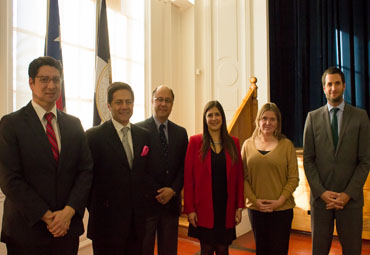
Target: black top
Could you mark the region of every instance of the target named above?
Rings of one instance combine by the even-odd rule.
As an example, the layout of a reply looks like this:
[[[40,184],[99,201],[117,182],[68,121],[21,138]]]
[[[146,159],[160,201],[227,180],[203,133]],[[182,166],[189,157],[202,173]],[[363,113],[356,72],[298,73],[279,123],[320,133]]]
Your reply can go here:
[[[190,223],[189,227],[189,231],[188,235],[197,238],[202,242],[210,244],[219,244],[230,245],[235,238],[236,240],[236,234],[235,227],[227,229],[225,228],[226,222],[227,194],[227,183],[226,162],[226,158],[225,154],[223,150],[218,154],[211,150],[212,181],[212,198],[213,204],[214,224],[214,228],[212,229],[201,227],[194,228]]]

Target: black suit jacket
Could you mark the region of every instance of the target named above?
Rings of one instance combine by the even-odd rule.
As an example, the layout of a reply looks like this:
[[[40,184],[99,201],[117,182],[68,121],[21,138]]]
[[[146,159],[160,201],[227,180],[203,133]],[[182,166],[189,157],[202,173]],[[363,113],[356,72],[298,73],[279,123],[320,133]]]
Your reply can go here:
[[[181,191],[183,187],[184,175],[184,163],[188,140],[186,129],[177,125],[169,120],[168,121],[167,129],[168,133],[169,149],[168,162],[164,161],[161,155],[161,144],[157,127],[153,117],[151,117],[137,124],[147,129],[151,132],[152,144],[152,151],[151,149],[153,160],[152,170],[150,173],[153,186],[153,193],[157,195],[157,190],[163,187],[170,187],[177,193],[169,202],[167,206],[175,215],[180,215],[181,211]],[[154,199],[154,209],[162,207],[163,206]],[[150,211],[154,213],[159,210],[152,210]],[[164,165],[168,163],[168,166]]]
[[[87,236],[93,240],[101,239],[116,240],[125,240],[129,232],[130,222],[134,214],[144,218],[147,211],[148,198],[152,196],[149,192],[148,178],[150,150],[150,134],[146,129],[131,124],[131,132],[133,144],[134,157],[132,169],[130,169],[124,149],[116,130],[111,120],[110,120],[98,126],[92,128],[87,131],[87,136],[94,163],[94,178],[88,207],[89,213],[88,229]],[[149,147],[149,153],[144,156],[143,150],[145,146]]]
[[[4,210],[1,241],[16,244],[43,244],[49,242],[53,237],[49,232],[41,218],[48,209],[52,211],[62,210],[67,204],[75,209],[76,213],[72,219],[68,235],[80,236],[84,230],[82,220],[92,180],[92,160],[84,132],[79,119],[57,110],[57,119],[60,132],[61,148],[58,165],[53,157],[50,144],[44,129],[31,103],[28,105],[15,112],[3,117],[0,123],[0,186],[6,197],[4,204]]]

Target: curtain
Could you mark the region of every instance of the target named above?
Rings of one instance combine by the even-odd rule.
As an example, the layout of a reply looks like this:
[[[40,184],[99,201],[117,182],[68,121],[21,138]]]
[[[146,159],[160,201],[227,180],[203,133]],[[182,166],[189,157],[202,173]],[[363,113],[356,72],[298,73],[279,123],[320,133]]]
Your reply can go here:
[[[303,134],[304,123],[308,112],[326,104],[326,99],[322,89],[321,78],[322,73],[330,66],[336,66],[344,72],[346,80],[346,88],[344,96],[345,101],[353,105],[366,110],[370,114],[370,14],[370,1],[366,0],[287,0],[281,1],[269,0],[270,70],[270,81],[271,101],[278,105],[282,113],[282,121],[283,131],[293,142],[296,146],[301,147]]]

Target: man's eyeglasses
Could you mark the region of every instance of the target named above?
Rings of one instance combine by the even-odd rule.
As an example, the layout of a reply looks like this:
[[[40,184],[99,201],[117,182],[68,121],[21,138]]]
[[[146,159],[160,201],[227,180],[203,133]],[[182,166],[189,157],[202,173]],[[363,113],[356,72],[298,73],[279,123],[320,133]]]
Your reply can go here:
[[[173,99],[169,98],[164,98],[162,97],[156,98],[157,97],[153,98],[156,102],[161,103],[166,102],[164,103],[169,104],[173,103]]]
[[[41,83],[46,84],[47,84],[52,80],[54,84],[59,84],[61,81],[61,77],[55,76],[56,77],[40,76],[36,76],[36,78],[38,78]]]

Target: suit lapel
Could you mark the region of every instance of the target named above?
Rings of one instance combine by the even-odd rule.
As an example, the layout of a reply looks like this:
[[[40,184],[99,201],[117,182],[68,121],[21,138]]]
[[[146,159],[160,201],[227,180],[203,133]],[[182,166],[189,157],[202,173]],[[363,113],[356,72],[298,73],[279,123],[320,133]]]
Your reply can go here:
[[[52,153],[51,146],[46,134],[46,133],[41,123],[39,118],[36,113],[31,103],[29,103],[26,108],[25,115],[25,120],[30,131],[34,133],[34,137],[38,140],[41,146],[40,147],[41,150],[43,150],[39,152],[44,154],[49,156],[46,157],[49,158],[52,163],[56,165],[56,163]]]
[[[325,129],[327,133],[329,141],[330,141],[332,146],[331,147],[333,154],[335,154],[334,146],[334,142],[333,140],[331,127],[330,122],[329,114],[328,110],[327,105],[326,105],[322,107],[321,116],[324,121]]]
[[[176,143],[175,145],[176,137],[176,130],[172,122],[168,120],[168,126],[167,124],[168,130],[168,147],[169,157],[168,155],[169,160],[173,158],[172,155],[173,152],[174,154],[177,150],[176,149]],[[158,136],[159,138],[159,135]]]
[[[123,164],[129,168],[130,168],[129,165],[125,151],[115,128],[111,120],[110,120],[103,123],[106,135],[107,135],[107,141],[110,145],[112,147],[112,151],[117,154],[117,156]]]
[[[351,109],[349,105],[345,103],[344,111],[343,113],[342,120],[339,137],[338,140],[337,148],[336,153],[338,152],[340,146],[343,139],[343,137],[345,133],[345,131],[348,125],[349,121],[351,117]]]
[[[57,120],[59,128],[60,140],[60,149],[61,147],[59,154],[59,162],[58,166],[62,166],[61,165],[64,160],[66,152],[65,154],[65,152],[69,146],[68,144],[70,140],[69,135],[70,137],[69,128],[69,127],[66,122],[65,117],[64,115],[60,114],[59,110],[57,110],[57,116],[58,114]]]
[[[137,160],[140,158],[142,150],[144,145],[140,136],[138,133],[138,128],[133,124],[131,124],[131,131],[133,146],[133,156],[134,156],[132,168],[134,168],[135,165]]]

